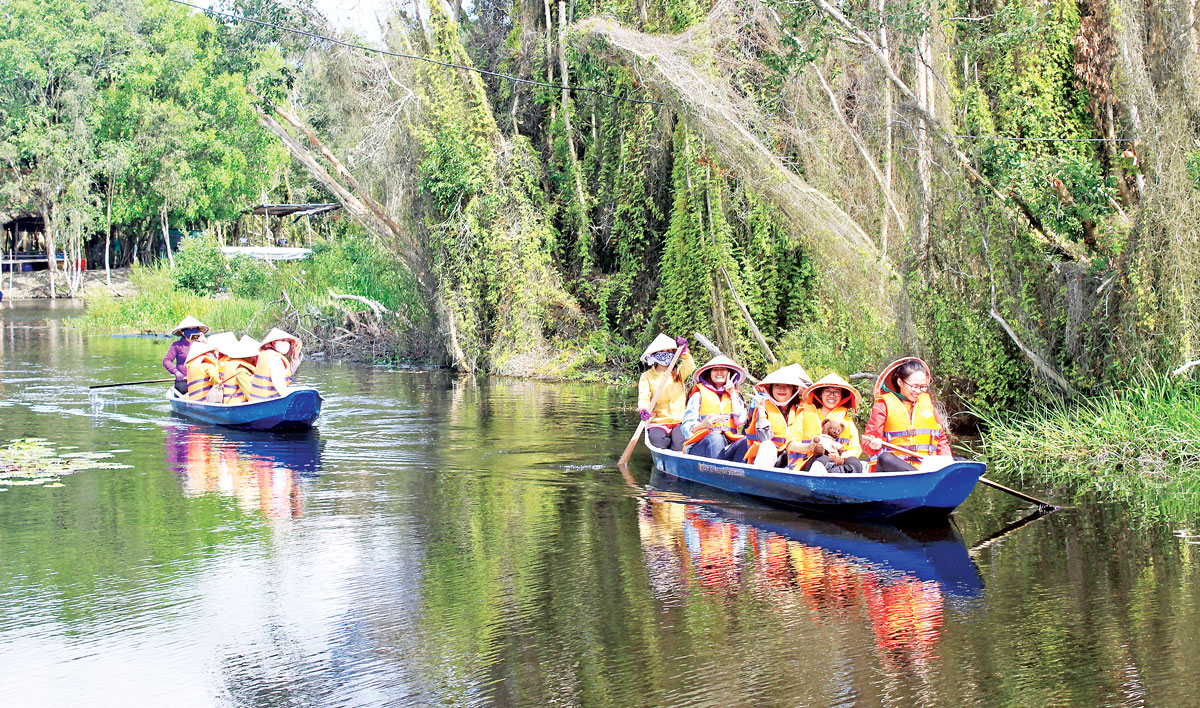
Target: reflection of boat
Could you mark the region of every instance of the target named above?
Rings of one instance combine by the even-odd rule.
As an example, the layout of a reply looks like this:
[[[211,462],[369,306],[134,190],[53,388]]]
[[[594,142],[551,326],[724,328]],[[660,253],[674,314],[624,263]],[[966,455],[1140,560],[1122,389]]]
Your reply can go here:
[[[982,594],[984,584],[958,531],[945,519],[917,526],[899,526],[881,521],[851,521],[806,517],[775,508],[749,504],[738,498],[718,499],[719,504],[700,504],[714,517],[770,532],[813,548],[819,548],[843,558],[864,562],[875,568],[893,572],[922,581],[935,581],[947,594],[972,599]],[[657,472],[650,481],[653,488],[694,497],[713,499],[715,493],[704,486],[673,478]]]
[[[317,390],[312,388],[295,388],[287,396],[259,401],[231,404],[211,403],[186,399],[172,387],[167,393],[173,412],[202,422],[234,428],[257,430],[292,430],[310,428],[320,413],[323,399]]]
[[[265,517],[299,516],[303,510],[303,480],[317,477],[320,467],[321,439],[315,431],[287,433],[234,430],[183,425],[167,430],[167,454],[169,467],[180,475],[185,494],[194,495],[216,494],[235,498],[245,511],[259,510]]]
[[[785,612],[793,612],[788,623],[810,621],[848,625],[867,623],[883,660],[895,666],[922,666],[934,659],[948,604],[955,599],[973,599],[981,596],[983,585],[964,544],[948,523],[918,530],[904,530],[890,524],[800,518],[777,509],[746,505],[744,500],[733,498],[731,504],[714,501],[709,488],[676,480],[660,473],[650,480],[654,491],[639,501],[638,527],[653,595],[671,606],[714,592],[732,594],[747,591]],[[687,497],[698,492],[705,501]]]
[[[887,472],[868,474],[838,474],[801,472],[777,468],[758,468],[748,464],[698,457],[650,446],[647,436],[644,440],[653,457],[655,469],[676,477],[774,503],[845,518],[930,518],[945,517],[965,500],[987,467],[981,462],[955,462],[935,471]]]

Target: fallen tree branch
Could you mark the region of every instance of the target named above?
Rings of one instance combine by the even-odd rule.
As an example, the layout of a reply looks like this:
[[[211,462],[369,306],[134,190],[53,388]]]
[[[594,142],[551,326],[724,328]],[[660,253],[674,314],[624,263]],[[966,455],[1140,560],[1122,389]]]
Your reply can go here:
[[[1178,376],[1184,374],[1192,368],[1200,364],[1200,359],[1187,362],[1181,366],[1171,371],[1170,374],[1174,376]]]
[[[730,292],[735,302],[749,326],[753,335],[767,357],[771,365],[777,363],[777,359],[758,328],[747,308],[743,303],[737,294],[732,281],[723,265],[720,268]]]
[[[377,320],[382,320],[382,313],[391,313],[391,310],[374,300],[365,297],[347,294],[339,294],[330,289],[328,292],[330,297],[336,300],[349,300],[359,302],[366,305],[371,308]]]

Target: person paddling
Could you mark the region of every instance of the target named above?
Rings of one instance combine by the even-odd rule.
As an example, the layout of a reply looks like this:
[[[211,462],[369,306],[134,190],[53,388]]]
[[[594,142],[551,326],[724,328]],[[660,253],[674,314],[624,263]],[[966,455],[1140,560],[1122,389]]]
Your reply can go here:
[[[857,428],[852,415],[858,407],[861,397],[857,390],[836,373],[831,373],[809,386],[802,396],[803,402],[808,404],[803,411],[801,443],[793,447],[803,450],[796,462],[801,471],[840,473],[860,473],[865,470],[859,457],[862,452]],[[841,450],[833,452],[824,451],[818,439],[827,421],[833,421],[834,426],[842,428],[835,441]]]
[[[929,390],[931,379],[928,366],[920,358],[908,357],[894,361],[886,367],[877,379],[874,390],[875,401],[863,434],[863,451],[870,456],[871,471],[913,471],[922,459],[916,455],[899,455],[881,448],[884,441],[918,452],[941,455],[952,455],[945,426],[937,414]]]
[[[172,332],[180,338],[172,343],[163,359],[163,367],[175,377],[174,387],[181,394],[187,394],[187,374],[185,365],[189,347],[193,341],[202,341],[209,328],[194,317],[186,316]]]
[[[298,338],[278,328],[273,328],[264,339],[259,347],[258,354],[250,387],[250,400],[264,400],[286,396],[290,393],[295,362],[300,360],[300,342]]]
[[[638,386],[638,413],[645,423],[650,444],[659,448],[681,451],[685,440],[684,431],[678,426],[682,421],[686,403],[684,382],[696,369],[695,363],[687,348],[687,339],[683,337],[672,339],[661,332],[644,351],[640,360],[651,367],[641,375]],[[650,403],[665,377],[669,378],[651,411]],[[675,369],[670,372],[666,371],[678,349],[681,353]]]
[[[745,370],[731,359],[719,354],[694,372],[694,384],[689,395],[680,427],[686,437],[683,450],[693,455],[710,458],[718,458],[726,446],[742,438],[738,431],[746,421],[747,413],[745,404],[736,387],[746,376]]]

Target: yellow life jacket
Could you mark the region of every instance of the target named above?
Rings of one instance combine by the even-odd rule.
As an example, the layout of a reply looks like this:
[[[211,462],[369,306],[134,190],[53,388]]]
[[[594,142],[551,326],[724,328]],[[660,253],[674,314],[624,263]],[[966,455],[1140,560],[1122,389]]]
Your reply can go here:
[[[269,349],[264,349],[259,353],[254,370],[249,396],[249,400],[264,400],[279,397],[279,393],[272,384],[270,362],[276,358],[281,361],[285,368],[286,382],[290,386],[292,382],[292,372],[290,360],[276,351]]]
[[[238,377],[241,372],[253,374],[254,368],[246,359],[226,358],[221,361],[220,367],[222,383],[222,403],[238,403],[248,401],[248,393],[239,386]]]
[[[833,420],[843,423],[844,427],[842,432],[836,441],[843,447],[843,456],[858,456],[862,452],[859,444],[857,428],[853,420],[847,418],[849,411],[843,405],[832,410],[825,418],[821,418],[821,410],[814,406],[804,411],[802,422],[801,444],[810,444],[820,433],[822,423],[826,420]],[[815,451],[806,454],[798,455],[797,460],[798,467],[804,465],[810,457],[814,457]]]
[[[931,397],[926,393],[920,394],[910,413],[908,407],[893,392],[886,392],[881,397],[886,404],[887,414],[883,428],[882,436],[885,441],[912,450],[932,454],[937,453],[937,438],[943,429],[936,417]],[[911,456],[895,453],[907,462],[915,466],[919,465],[922,458],[915,455]],[[870,460],[873,466],[880,452],[887,448],[882,448]]]
[[[701,398],[698,412],[702,416],[714,414],[732,415],[734,411],[733,397],[727,389],[718,394],[707,386],[695,384],[689,395],[689,399],[699,391]],[[716,428],[705,428],[696,430],[690,438],[685,442],[685,446],[694,444],[705,437],[709,432],[721,431],[730,443],[743,437],[736,432],[736,423],[731,416],[726,423]]]
[[[187,398],[194,400],[203,401],[207,399],[207,395],[214,385],[220,383],[220,370],[216,359],[211,352],[197,356],[186,364],[187,380]]]
[[[772,441],[780,453],[786,449],[788,442],[796,440],[800,437],[804,411],[811,408],[811,404],[803,403],[792,406],[786,418],[774,400],[767,398],[761,405],[756,406],[746,428],[746,437],[751,438],[745,457],[745,462],[753,462],[761,443],[757,439],[757,425],[759,418],[764,412],[771,425]],[[789,452],[789,464],[795,455]]]

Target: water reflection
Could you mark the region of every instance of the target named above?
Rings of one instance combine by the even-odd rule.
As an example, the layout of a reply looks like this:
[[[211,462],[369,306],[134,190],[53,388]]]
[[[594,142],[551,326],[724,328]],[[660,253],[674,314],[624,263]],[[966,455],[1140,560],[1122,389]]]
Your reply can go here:
[[[650,480],[656,491],[639,502],[639,532],[653,593],[665,604],[678,603],[691,592],[734,594],[750,590],[784,605],[803,605],[814,620],[821,622],[864,617],[871,626],[877,651],[885,664],[897,668],[925,668],[935,656],[948,603],[977,608],[983,595],[982,581],[959,534],[948,524],[906,530],[889,524],[837,522],[803,517],[797,514],[725,499],[723,503],[706,503],[695,496],[710,497],[708,491],[661,475]]]
[[[186,496],[213,494],[234,498],[242,510],[248,513],[258,512],[268,519],[303,516],[306,481],[318,477],[322,442],[316,430],[290,434],[229,430],[186,424],[166,428],[166,448],[167,466],[179,476]]]

